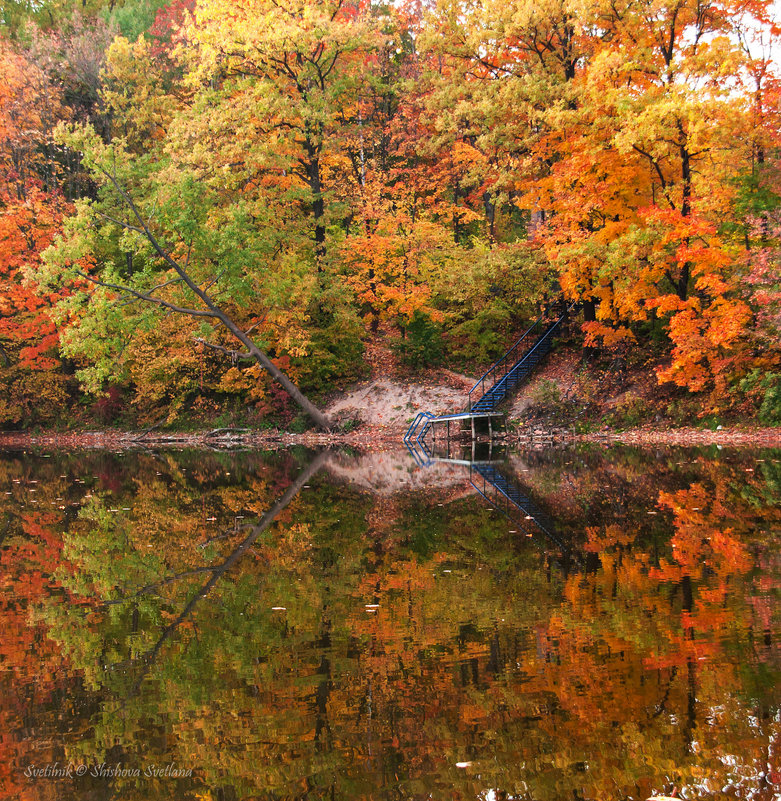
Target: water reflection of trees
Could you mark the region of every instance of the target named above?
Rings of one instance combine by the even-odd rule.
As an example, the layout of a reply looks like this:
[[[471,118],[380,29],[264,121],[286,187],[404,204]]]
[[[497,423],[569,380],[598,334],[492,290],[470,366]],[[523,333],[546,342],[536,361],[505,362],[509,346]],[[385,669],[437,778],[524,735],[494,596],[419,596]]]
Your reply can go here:
[[[582,566],[564,574],[553,550],[535,548],[456,484],[383,500],[317,475],[185,616],[196,594],[246,539],[251,526],[294,484],[307,459],[288,455],[236,462],[222,456],[101,458],[76,475],[70,465],[52,459],[31,472],[29,460],[0,460],[0,487],[14,485],[4,505],[2,626],[2,716],[10,735],[0,740],[9,781],[24,782],[19,767],[33,761],[26,737],[51,744],[47,757],[137,764],[174,762],[195,768],[197,781],[155,785],[154,797],[187,797],[190,790],[222,797],[418,797],[444,787],[455,797],[473,797],[491,787],[525,798],[618,798],[686,786],[699,795],[753,791],[758,799],[773,797],[772,777],[766,770],[778,732],[778,561],[771,532],[779,526],[779,464],[747,454],[719,461],[674,452],[650,463],[631,452],[608,462],[589,455],[527,458],[518,473],[558,515],[560,527],[583,553]],[[126,780],[115,785],[116,798],[148,798],[151,783]]]

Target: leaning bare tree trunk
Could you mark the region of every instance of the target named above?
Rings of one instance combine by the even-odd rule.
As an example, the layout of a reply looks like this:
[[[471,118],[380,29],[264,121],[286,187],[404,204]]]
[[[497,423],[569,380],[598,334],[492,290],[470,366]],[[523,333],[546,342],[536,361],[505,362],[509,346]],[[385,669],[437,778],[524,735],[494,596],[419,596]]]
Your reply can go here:
[[[330,431],[332,424],[328,417],[310,401],[296,386],[254,343],[223,311],[214,307],[216,317],[247,349],[247,354],[235,354],[242,357],[250,356],[257,361],[315,423],[318,427]]]
[[[206,583],[196,592],[176,619],[166,627],[153,647],[139,658],[144,661],[144,667],[134,686],[134,692],[137,692],[143,679],[156,659],[165,641],[171,637],[182,623],[188,618],[200,600],[206,597],[218,582],[242,557],[250,549],[257,539],[274,521],[296,496],[302,488],[324,465],[328,456],[327,451],[321,451],[303,470],[282,496],[262,517],[256,525],[251,527],[248,535],[223,562],[208,570],[212,574]],[[154,589],[157,585],[149,585],[137,591],[138,596]]]

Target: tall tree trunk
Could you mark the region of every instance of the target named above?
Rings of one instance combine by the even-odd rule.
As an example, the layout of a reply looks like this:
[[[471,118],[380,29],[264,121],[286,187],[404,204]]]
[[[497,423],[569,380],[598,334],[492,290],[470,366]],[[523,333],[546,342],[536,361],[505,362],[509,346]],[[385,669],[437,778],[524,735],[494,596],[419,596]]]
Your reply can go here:
[[[583,301],[583,316],[585,322],[596,322],[596,302],[592,299],[587,299]],[[592,345],[583,347],[583,356],[588,358],[597,356],[600,350]]]
[[[322,191],[322,182],[321,169],[319,157],[321,148],[307,136],[304,146],[307,156],[306,167],[305,167],[307,179],[312,196],[312,212],[314,220],[315,257],[318,273],[323,272],[326,253],[325,241],[326,237],[325,222],[325,206]]]
[[[682,194],[681,213],[684,218],[690,217],[691,211],[691,183],[692,182],[690,156],[685,138],[684,143],[680,146],[682,185]],[[682,300],[687,300],[691,268],[691,262],[687,261],[682,265],[680,274],[678,278],[676,290],[678,297]],[[686,238],[684,243],[688,244],[688,238]]]

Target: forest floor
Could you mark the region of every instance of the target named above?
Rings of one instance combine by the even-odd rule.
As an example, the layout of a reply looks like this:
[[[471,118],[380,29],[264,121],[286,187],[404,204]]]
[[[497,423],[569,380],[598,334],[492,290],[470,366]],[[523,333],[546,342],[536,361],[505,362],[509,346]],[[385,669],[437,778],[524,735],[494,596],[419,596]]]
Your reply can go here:
[[[658,386],[652,371],[612,364],[599,366],[584,362],[578,349],[564,347],[551,354],[532,378],[517,392],[506,411],[508,426],[505,440],[535,447],[546,447],[553,443],[587,442],[601,444],[622,443],[636,445],[747,445],[781,448],[781,427],[766,427],[751,419],[726,420],[719,425],[714,418],[692,425],[694,402],[679,393]],[[366,450],[386,450],[400,446],[404,432],[419,411],[429,411],[438,415],[463,411],[476,378],[441,368],[416,371],[412,381],[410,368],[402,366],[389,348],[380,344],[368,346],[365,357],[370,369],[368,378],[333,397],[325,404],[325,411],[337,425],[333,433],[306,432],[296,433],[274,430],[219,429],[199,432],[123,431],[112,429],[58,432],[0,432],[0,448],[124,448],[157,446],[184,447],[285,447],[296,444],[312,446],[351,446]],[[670,410],[680,418],[671,420]]]
[[[366,346],[365,358],[370,370],[369,378],[353,386],[348,392],[340,394],[327,404],[326,413],[338,423],[353,419],[363,427],[369,426],[403,433],[419,411],[429,411],[438,415],[463,411],[466,405],[469,391],[475,383],[474,378],[443,369],[433,369],[417,371],[414,382],[410,380],[410,369],[400,364],[390,349],[380,344]]]

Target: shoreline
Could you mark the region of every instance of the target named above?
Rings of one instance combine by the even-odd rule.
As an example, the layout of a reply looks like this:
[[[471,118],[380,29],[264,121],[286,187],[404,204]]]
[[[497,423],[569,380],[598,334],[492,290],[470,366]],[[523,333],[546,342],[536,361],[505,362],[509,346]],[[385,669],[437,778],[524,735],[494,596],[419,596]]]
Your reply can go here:
[[[390,450],[404,447],[402,439],[406,429],[370,425],[345,433],[330,433],[312,432],[295,433],[276,431],[223,433],[213,430],[152,435],[134,431],[96,430],[33,433],[21,431],[0,433],[0,449],[12,450],[49,448],[59,450],[81,449],[100,450],[163,448],[199,448],[222,450],[233,447],[245,447],[261,449],[277,449],[295,446],[316,447],[354,447],[367,450]],[[528,446],[537,447],[588,444],[605,446],[620,445],[645,446],[703,446],[760,447],[781,448],[781,428],[726,428],[714,431],[689,427],[664,429],[659,428],[647,429],[605,430],[577,435],[568,429],[536,427],[531,429],[512,432],[494,441],[509,446]]]

